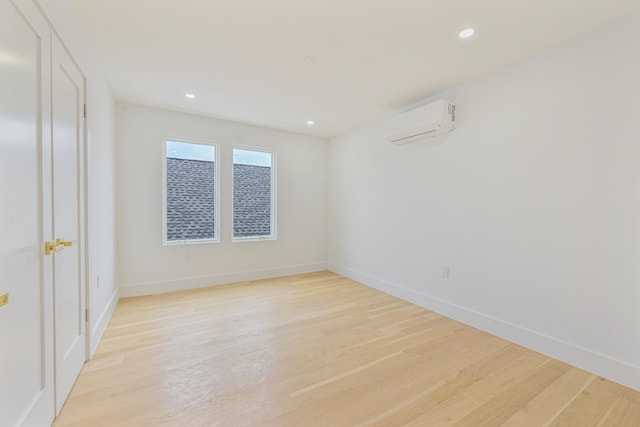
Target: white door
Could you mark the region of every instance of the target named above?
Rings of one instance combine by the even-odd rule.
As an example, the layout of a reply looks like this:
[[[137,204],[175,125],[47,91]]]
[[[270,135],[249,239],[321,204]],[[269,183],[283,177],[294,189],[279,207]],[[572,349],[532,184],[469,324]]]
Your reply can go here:
[[[84,282],[84,239],[83,178],[84,152],[83,148],[84,134],[84,77],[56,35],[52,35],[52,109],[53,203],[53,232],[58,244],[54,259],[54,287],[56,414],[60,411],[86,359],[86,326]]]
[[[50,117],[50,33],[48,23],[39,13],[31,1],[0,0],[0,295],[8,294],[8,303],[0,308],[0,426],[49,426],[54,416],[53,311],[52,258],[44,255],[44,240],[51,238]]]

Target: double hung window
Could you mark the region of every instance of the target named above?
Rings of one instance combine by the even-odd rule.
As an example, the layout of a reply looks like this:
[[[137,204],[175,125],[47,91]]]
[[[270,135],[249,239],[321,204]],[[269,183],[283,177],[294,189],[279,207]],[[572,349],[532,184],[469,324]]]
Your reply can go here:
[[[214,242],[219,241],[219,231],[218,210],[217,147],[212,144],[201,142],[166,139],[165,143],[164,170],[164,244],[181,243]]]

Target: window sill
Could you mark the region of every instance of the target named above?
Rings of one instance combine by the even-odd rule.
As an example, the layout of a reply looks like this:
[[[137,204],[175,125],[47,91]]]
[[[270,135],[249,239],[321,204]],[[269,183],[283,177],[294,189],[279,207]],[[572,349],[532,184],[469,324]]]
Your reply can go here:
[[[232,243],[252,242],[269,241],[273,241],[277,240],[277,236],[258,236],[256,237],[246,237],[232,238]]]
[[[199,239],[197,240],[183,240],[169,241],[165,241],[163,242],[163,246],[167,246],[188,245],[211,244],[213,244],[220,243],[220,239]]]

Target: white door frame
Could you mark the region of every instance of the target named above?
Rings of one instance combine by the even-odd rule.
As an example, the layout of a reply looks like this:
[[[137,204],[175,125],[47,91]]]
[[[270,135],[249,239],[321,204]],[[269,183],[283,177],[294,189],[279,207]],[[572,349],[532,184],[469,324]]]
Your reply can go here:
[[[93,333],[92,326],[93,313],[91,309],[91,294],[92,290],[91,281],[92,270],[90,261],[91,257],[91,252],[89,248],[90,239],[89,226],[89,155],[88,132],[88,111],[87,107],[88,101],[88,90],[87,79],[83,71],[78,65],[83,77],[84,91],[83,106],[84,104],[83,125],[84,133],[82,136],[82,143],[83,157],[82,161],[83,167],[83,175],[81,178],[83,189],[83,197],[82,206],[84,222],[83,223],[84,268],[85,292],[85,307],[87,315],[85,317],[85,342],[85,361],[91,360],[91,338]]]

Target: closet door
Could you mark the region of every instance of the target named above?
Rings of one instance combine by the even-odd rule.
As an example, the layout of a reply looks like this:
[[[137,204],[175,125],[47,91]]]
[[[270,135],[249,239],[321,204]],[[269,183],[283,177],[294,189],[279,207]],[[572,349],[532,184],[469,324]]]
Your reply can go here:
[[[53,313],[53,286],[52,257],[45,255],[44,242],[52,237],[50,122],[50,26],[30,0],[0,0],[0,305],[0,372],[0,426],[49,426],[54,416]]]
[[[73,60],[56,35],[52,35],[52,152],[53,180],[53,231],[57,250],[54,255],[54,285],[56,414],[60,411],[86,359],[86,331],[84,263],[84,142],[84,77]]]

